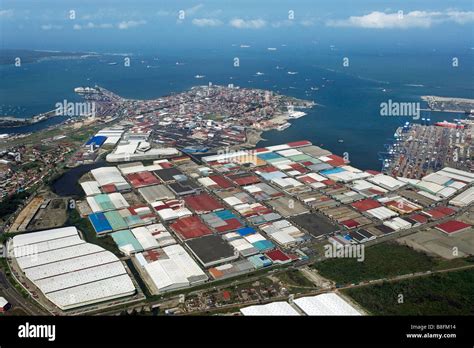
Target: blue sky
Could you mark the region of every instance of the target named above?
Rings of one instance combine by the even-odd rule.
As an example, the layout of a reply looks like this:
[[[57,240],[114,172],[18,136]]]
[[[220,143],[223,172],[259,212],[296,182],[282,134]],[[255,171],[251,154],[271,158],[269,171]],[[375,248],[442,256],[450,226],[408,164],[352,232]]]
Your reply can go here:
[[[419,0],[332,0],[270,1],[240,0],[236,1],[216,0],[191,1],[145,0],[102,1],[80,0],[1,0],[0,7],[1,44],[3,48],[20,48],[110,52],[150,51],[170,47],[178,47],[184,50],[199,47],[217,48],[236,43],[264,44],[268,46],[286,43],[301,46],[317,43],[367,49],[400,45],[411,47],[433,47],[437,49],[470,49],[474,44],[474,16],[473,1]]]

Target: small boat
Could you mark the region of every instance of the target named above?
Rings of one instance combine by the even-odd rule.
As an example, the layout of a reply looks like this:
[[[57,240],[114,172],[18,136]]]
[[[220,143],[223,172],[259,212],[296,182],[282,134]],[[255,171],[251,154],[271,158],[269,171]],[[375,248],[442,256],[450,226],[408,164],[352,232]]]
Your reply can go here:
[[[277,128],[278,131],[282,131],[290,127],[291,125],[291,124],[287,122],[288,123],[285,123],[281,125],[280,124]]]
[[[338,142],[338,143],[342,143],[345,141],[343,139],[339,139]]]

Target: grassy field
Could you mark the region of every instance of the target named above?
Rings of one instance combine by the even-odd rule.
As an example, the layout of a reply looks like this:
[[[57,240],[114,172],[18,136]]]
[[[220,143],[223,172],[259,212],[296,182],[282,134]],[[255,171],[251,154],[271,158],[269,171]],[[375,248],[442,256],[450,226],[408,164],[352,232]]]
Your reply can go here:
[[[382,284],[344,290],[342,291],[351,297],[363,307],[371,313],[375,315],[474,315],[474,270],[464,270],[438,274],[425,277],[416,278]],[[399,294],[403,295],[403,303],[399,303]]]
[[[396,244],[398,243],[385,243],[376,245],[365,249],[365,261],[359,262],[354,258],[331,259],[316,263],[313,265],[323,277],[333,280],[337,283],[341,284],[356,283],[366,280],[379,279],[392,277],[400,275],[431,270],[445,269],[470,264],[474,261],[473,258],[468,259],[446,260],[429,256],[424,253],[416,251],[407,246]]]
[[[291,292],[301,292],[308,291],[308,288],[316,288],[314,284],[307,278],[304,275],[301,271],[297,270],[289,270],[284,272],[277,275],[278,279],[280,279],[285,287]]]

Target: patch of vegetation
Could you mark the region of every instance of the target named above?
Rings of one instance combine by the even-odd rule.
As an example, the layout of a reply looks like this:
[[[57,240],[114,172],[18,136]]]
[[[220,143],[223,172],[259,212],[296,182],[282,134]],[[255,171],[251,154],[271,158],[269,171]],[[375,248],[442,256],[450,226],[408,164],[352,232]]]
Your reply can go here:
[[[122,256],[119,252],[117,247],[111,236],[98,237],[90,221],[86,218],[81,218],[79,213],[74,209],[69,209],[68,212],[68,216],[67,225],[71,225],[77,227],[83,234],[86,241],[100,246],[109,251],[120,257]]]
[[[23,171],[26,171],[32,169],[38,168],[43,165],[42,164],[40,161],[35,161],[29,162],[25,164],[21,167]]]
[[[12,233],[1,233],[0,236],[0,244],[2,244],[6,242],[9,238],[14,236],[16,234]]]
[[[278,274],[278,277],[283,283],[291,288],[308,287],[315,287],[315,285],[307,278],[304,275],[301,271],[297,270],[288,270],[288,271]]]
[[[14,213],[18,208],[30,195],[28,192],[24,191],[15,194],[9,197],[7,197],[1,202],[0,203],[0,218],[2,219]]]
[[[30,297],[29,293],[17,282],[11,273],[11,272],[8,266],[7,261],[5,258],[0,258],[0,268],[2,269],[10,284],[12,284],[19,293],[25,298],[26,298]]]
[[[225,117],[224,115],[211,113],[209,114],[207,114],[203,117],[209,120],[213,120],[216,121],[224,119]]]
[[[407,246],[402,245],[395,243],[385,243],[372,246],[365,249],[365,261],[359,262],[354,258],[329,259],[316,263],[311,267],[315,267],[322,276],[341,284],[356,283],[366,280],[380,279],[394,277],[400,275],[439,269],[445,269],[459,266],[469,264],[469,260],[445,260],[429,256],[424,253],[416,251]]]
[[[471,270],[462,270],[422,277],[393,282],[386,282],[382,284],[342,290],[371,313],[377,315],[474,315],[474,272]],[[399,295],[403,295],[403,303],[399,303]]]

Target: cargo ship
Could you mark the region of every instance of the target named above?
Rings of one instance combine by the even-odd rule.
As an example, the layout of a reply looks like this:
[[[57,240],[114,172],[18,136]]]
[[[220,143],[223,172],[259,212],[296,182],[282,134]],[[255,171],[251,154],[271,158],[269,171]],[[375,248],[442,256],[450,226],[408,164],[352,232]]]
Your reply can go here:
[[[464,127],[465,126],[457,123],[455,123],[449,122],[445,120],[446,121],[440,122],[436,122],[435,125],[438,126],[448,128],[456,128],[463,129]]]

